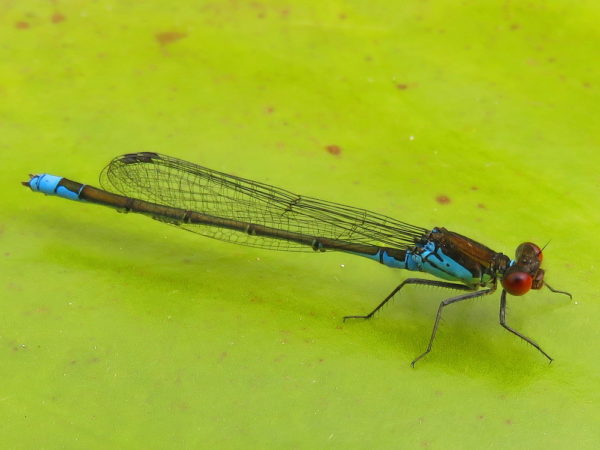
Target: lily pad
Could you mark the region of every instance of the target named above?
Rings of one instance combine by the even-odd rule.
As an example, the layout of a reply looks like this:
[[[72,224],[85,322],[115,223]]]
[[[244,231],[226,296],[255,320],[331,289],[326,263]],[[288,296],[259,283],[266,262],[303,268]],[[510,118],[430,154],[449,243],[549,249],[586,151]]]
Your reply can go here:
[[[596,448],[599,441],[599,286],[596,227],[600,221],[597,27],[600,11],[596,2],[453,2],[269,1],[39,2],[24,0],[0,5],[0,149],[2,156],[0,227],[3,312],[0,316],[2,441],[3,448],[323,448]],[[109,209],[38,195],[19,185],[31,173],[51,173],[94,185],[101,169],[114,155],[152,150],[308,195],[373,210],[424,227],[445,226],[510,256],[522,241],[544,244],[546,279],[554,288],[571,291],[573,300],[545,289],[509,299],[508,323],[540,344],[554,359],[553,363],[498,325],[498,295],[447,307],[432,352],[412,369],[409,362],[426,348],[437,307],[447,293],[437,289],[408,288],[370,322],[342,322],[343,315],[367,313],[406,277],[414,275],[341,253],[314,254],[271,252],[209,240],[137,215],[117,215]]]

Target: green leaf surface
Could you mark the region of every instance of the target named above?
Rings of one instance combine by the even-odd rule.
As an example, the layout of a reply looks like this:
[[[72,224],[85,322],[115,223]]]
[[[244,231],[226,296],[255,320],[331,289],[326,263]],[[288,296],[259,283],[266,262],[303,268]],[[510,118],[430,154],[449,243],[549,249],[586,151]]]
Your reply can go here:
[[[599,7],[597,2],[415,1],[177,1],[132,2],[111,0],[45,2],[26,0],[0,3],[0,135],[1,173],[0,224],[2,307],[0,318],[0,441],[2,448],[539,448],[597,448],[600,441],[599,248],[596,230],[600,220]],[[213,241],[134,215],[117,215],[109,209],[40,196],[19,185],[31,173],[49,172],[94,185],[103,166],[115,155],[138,151],[156,151],[309,195],[374,210],[424,227],[445,226],[511,256],[519,243],[530,240],[544,246],[546,279],[553,287],[573,292],[573,301],[545,289],[509,299],[508,323],[538,342],[556,360],[549,366],[543,356],[498,325],[498,295],[447,307],[433,351],[412,370],[409,362],[425,349],[443,290],[408,288],[372,321],[341,323],[343,315],[367,313],[409,274],[341,253],[305,254],[271,252]]]

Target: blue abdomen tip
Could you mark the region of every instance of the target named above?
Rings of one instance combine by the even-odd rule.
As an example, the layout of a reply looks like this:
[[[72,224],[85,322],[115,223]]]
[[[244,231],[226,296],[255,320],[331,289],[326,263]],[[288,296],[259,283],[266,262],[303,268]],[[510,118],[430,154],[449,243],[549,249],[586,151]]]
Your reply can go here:
[[[48,174],[39,174],[41,175],[36,175],[29,180],[29,185],[33,191],[37,191],[49,195],[56,195],[56,189],[59,183],[63,177],[56,176]]]
[[[83,185],[76,184],[81,187],[78,191],[72,191],[66,186],[60,184],[64,177],[61,177],[48,174],[42,174],[32,177],[28,184],[33,191],[41,192],[47,195],[53,195],[72,200],[80,200],[79,195]]]

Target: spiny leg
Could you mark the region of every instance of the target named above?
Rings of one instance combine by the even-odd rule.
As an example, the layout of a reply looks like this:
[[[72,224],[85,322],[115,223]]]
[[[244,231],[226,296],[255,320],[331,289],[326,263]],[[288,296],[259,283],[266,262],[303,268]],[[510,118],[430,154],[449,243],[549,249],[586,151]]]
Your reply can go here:
[[[483,296],[490,294],[494,292],[496,288],[495,284],[494,286],[488,289],[468,293],[458,296],[447,299],[441,302],[438,308],[436,318],[433,329],[428,346],[425,352],[420,355],[411,362],[411,366],[414,368],[415,363],[426,355],[430,352],[434,341],[441,317],[443,308],[453,303],[465,300]]]
[[[369,319],[380,309],[401,289],[406,285],[411,284],[433,286],[459,290],[471,290],[473,289],[461,284],[432,280],[413,278],[408,278],[399,285],[378,305],[368,315],[357,315],[345,316],[342,320],[351,319]]]
[[[500,311],[499,316],[501,325],[510,332],[514,334],[530,344],[543,354],[551,363],[553,360],[537,343],[512,328],[506,324],[506,292],[507,291],[503,290],[501,295],[500,306]]]

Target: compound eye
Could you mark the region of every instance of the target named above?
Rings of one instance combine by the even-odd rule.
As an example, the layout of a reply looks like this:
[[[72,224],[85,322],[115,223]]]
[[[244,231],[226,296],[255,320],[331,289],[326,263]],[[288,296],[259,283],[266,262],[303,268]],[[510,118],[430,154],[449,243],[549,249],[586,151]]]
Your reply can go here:
[[[526,252],[535,255],[535,256],[540,264],[543,260],[543,255],[542,251],[539,246],[530,242],[526,242],[519,245],[516,251],[516,259],[519,260],[525,251]]]
[[[525,272],[512,272],[504,277],[502,280],[502,285],[506,291],[510,294],[515,296],[519,296],[523,295],[529,291],[532,287],[533,279],[531,275]]]

